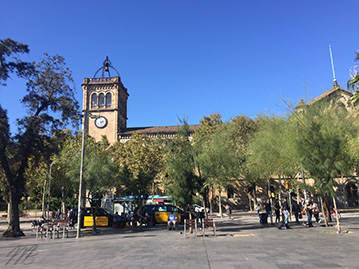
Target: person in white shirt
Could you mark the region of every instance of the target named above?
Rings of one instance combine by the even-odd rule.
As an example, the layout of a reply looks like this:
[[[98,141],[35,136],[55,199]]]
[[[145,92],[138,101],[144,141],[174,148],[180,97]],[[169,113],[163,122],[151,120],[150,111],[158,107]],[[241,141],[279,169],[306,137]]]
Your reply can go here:
[[[168,217],[168,229],[171,230],[173,226],[173,229],[177,228],[177,218],[176,214],[173,213],[173,211],[171,211]]]

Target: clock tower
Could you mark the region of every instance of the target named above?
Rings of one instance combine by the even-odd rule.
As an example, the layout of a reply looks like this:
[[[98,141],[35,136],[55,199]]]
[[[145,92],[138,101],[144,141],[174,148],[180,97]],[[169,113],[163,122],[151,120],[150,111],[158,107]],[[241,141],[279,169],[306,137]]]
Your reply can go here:
[[[101,141],[102,136],[106,136],[110,144],[117,142],[118,140],[119,133],[127,128],[127,100],[129,95],[121,80],[119,73],[111,64],[107,56],[102,67],[97,70],[93,78],[85,78],[82,85],[83,93],[83,99],[84,127],[90,136],[94,137],[97,141]],[[117,77],[111,77],[110,72],[110,68],[114,70],[117,74]],[[101,77],[96,77],[96,76],[101,70]],[[109,75],[105,78],[105,73]]]

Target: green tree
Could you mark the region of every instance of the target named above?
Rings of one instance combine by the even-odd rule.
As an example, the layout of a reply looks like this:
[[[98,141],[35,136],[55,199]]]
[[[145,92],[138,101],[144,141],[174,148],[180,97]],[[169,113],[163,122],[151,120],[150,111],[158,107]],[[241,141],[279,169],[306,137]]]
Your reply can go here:
[[[234,156],[237,160],[237,165],[236,167],[238,171],[236,173],[238,177],[237,182],[241,181],[246,183],[248,190],[253,189],[252,195],[255,199],[255,186],[256,178],[252,178],[249,173],[247,166],[249,153],[249,147],[251,139],[256,131],[258,127],[257,121],[246,116],[240,115],[233,118],[228,123],[228,142],[230,143],[230,147],[233,151]]]
[[[219,192],[219,212],[222,217],[222,203],[221,194],[222,190],[233,185],[238,176],[239,159],[235,157],[235,152],[229,139],[228,124],[220,124],[215,129],[213,133],[207,141],[203,141],[201,150],[197,157],[197,161],[199,165],[202,176],[206,179],[205,183],[212,187],[216,188]]]
[[[123,144],[119,142],[115,143],[112,148],[112,153],[115,165],[118,169],[117,176],[117,188],[119,192],[122,188],[122,193],[128,195],[134,195],[137,201],[135,202],[141,202],[147,198],[150,192],[151,187],[162,168],[162,149],[161,138],[153,139],[145,135],[134,134],[126,144]]]
[[[67,125],[70,121],[74,122],[71,117],[78,108],[78,104],[75,100],[73,86],[73,81],[70,70],[66,67],[64,58],[58,55],[51,57],[45,53],[45,58],[40,61],[36,66],[34,77],[29,79],[27,85],[28,94],[21,100],[27,111],[27,116],[18,121],[18,134],[14,136],[10,135],[8,119],[6,110],[0,107],[0,163],[6,177],[9,194],[10,211],[9,214],[9,228],[5,231],[4,236],[21,236],[25,234],[20,230],[19,215],[19,203],[23,193],[26,181],[25,172],[29,163],[29,158],[33,158],[36,164],[42,155],[49,156],[54,148],[51,146],[53,142],[52,137],[53,131],[62,128]]]
[[[92,137],[88,137],[86,141],[86,155],[84,167],[84,185],[88,193],[88,198],[90,202],[93,212],[93,225],[92,229],[94,233],[97,233],[95,221],[97,208],[100,206],[100,201],[106,194],[110,192],[112,187],[114,186],[115,170],[112,159],[111,152],[107,149],[109,149],[109,144],[107,138],[103,135],[101,143],[97,143]]]
[[[205,162],[205,153],[208,147],[208,143],[213,138],[217,128],[224,124],[219,113],[214,113],[208,116],[204,116],[201,121],[200,119],[201,128],[197,130],[193,135],[193,152],[195,163],[195,168],[199,177],[199,182],[203,185],[200,189],[203,199],[203,206],[206,207],[208,197],[207,194],[210,193],[209,202],[209,206],[211,215],[213,212],[213,187],[214,187],[208,177],[209,174],[207,170],[202,170],[208,167],[202,165],[207,162]]]
[[[15,41],[9,38],[0,41],[0,85],[6,85],[6,80],[10,78],[10,73],[16,72],[17,76],[25,78],[30,76],[33,74],[34,68],[33,64],[28,62],[21,61],[19,57],[21,54],[25,54],[29,53],[28,45]]]
[[[298,143],[297,145],[299,154],[304,169],[309,172],[310,176],[315,180],[314,184],[319,196],[323,198],[327,205],[331,205],[331,200],[333,201],[335,210],[337,211],[335,198],[337,184],[335,179],[352,171],[354,164],[353,160],[349,150],[350,141],[357,136],[357,128],[353,116],[341,107],[335,106],[313,105],[311,106],[306,106],[303,112],[298,117]],[[338,222],[338,230],[339,228],[339,220]]]
[[[43,155],[40,153],[37,155],[41,155],[40,159],[36,162],[34,157],[29,159],[28,167],[25,172],[26,183],[25,187],[24,196],[29,196],[33,202],[43,201],[41,203],[42,215],[46,216],[46,212],[49,192],[50,177],[52,178],[51,183],[51,196],[53,197],[57,195],[61,196],[65,188],[58,184],[61,180],[66,182],[62,184],[66,187],[72,184],[66,181],[67,179],[65,175],[59,174],[58,160],[56,160],[57,152],[61,151],[69,136],[73,136],[69,130],[58,130],[53,135],[51,145],[47,146],[54,148],[48,151],[47,152],[51,155]],[[62,212],[64,212],[64,202]]]
[[[68,206],[66,203],[68,199],[69,195],[73,196],[78,193],[78,186],[81,156],[80,156],[82,141],[81,133],[80,132],[74,135],[67,129],[64,133],[63,141],[59,147],[58,153],[54,154],[51,159],[51,184],[51,197],[61,197],[61,211],[65,213]],[[50,167],[47,167],[48,171],[50,170]],[[52,209],[56,210],[55,208]]]
[[[199,178],[195,172],[196,166],[194,158],[194,151],[190,139],[190,130],[186,120],[184,120],[181,127],[179,127],[177,135],[173,139],[168,139],[166,149],[168,150],[167,159],[165,165],[165,169],[167,176],[164,180],[164,185],[167,192],[176,204],[183,207],[192,204],[194,198],[202,186],[199,182]]]
[[[246,165],[247,172],[246,177],[252,184],[261,183],[265,186],[270,186],[270,178],[275,175],[278,176],[280,181],[278,193],[280,200],[281,190],[281,179],[284,177],[294,177],[299,170],[299,164],[298,155],[296,151],[295,137],[296,133],[290,121],[286,121],[280,117],[274,117],[262,116],[257,118],[257,123],[258,129],[254,134],[250,142],[249,155]]]

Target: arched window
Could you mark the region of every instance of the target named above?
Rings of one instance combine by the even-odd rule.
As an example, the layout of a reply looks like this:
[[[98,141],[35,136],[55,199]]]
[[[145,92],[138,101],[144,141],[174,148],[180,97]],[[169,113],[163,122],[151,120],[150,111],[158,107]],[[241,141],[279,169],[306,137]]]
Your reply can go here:
[[[105,101],[104,94],[102,93],[99,94],[98,102],[98,106],[100,107],[104,107],[105,103]]]
[[[91,95],[91,108],[96,107],[97,107],[97,94],[95,93]]]
[[[112,98],[111,93],[107,93],[106,96],[106,107],[111,107],[111,96]]]

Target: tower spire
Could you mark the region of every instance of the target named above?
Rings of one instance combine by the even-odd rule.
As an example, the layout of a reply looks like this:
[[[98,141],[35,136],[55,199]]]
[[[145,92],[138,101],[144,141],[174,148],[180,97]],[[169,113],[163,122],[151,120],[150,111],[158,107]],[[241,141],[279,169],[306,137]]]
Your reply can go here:
[[[334,67],[333,58],[332,54],[331,45],[329,45],[329,49],[330,53],[331,62],[333,77],[334,87],[339,87],[339,86],[336,79]]]
[[[106,58],[104,62],[103,63],[102,67],[99,68],[96,72],[94,76],[94,78],[95,78],[97,74],[101,69],[102,71],[102,78],[104,78],[105,71],[106,72],[107,72],[109,77],[111,77],[110,72],[110,68],[111,68],[116,71],[116,72],[118,76],[119,77],[120,77],[119,72],[112,66],[111,61],[110,61],[108,56],[106,56]]]

